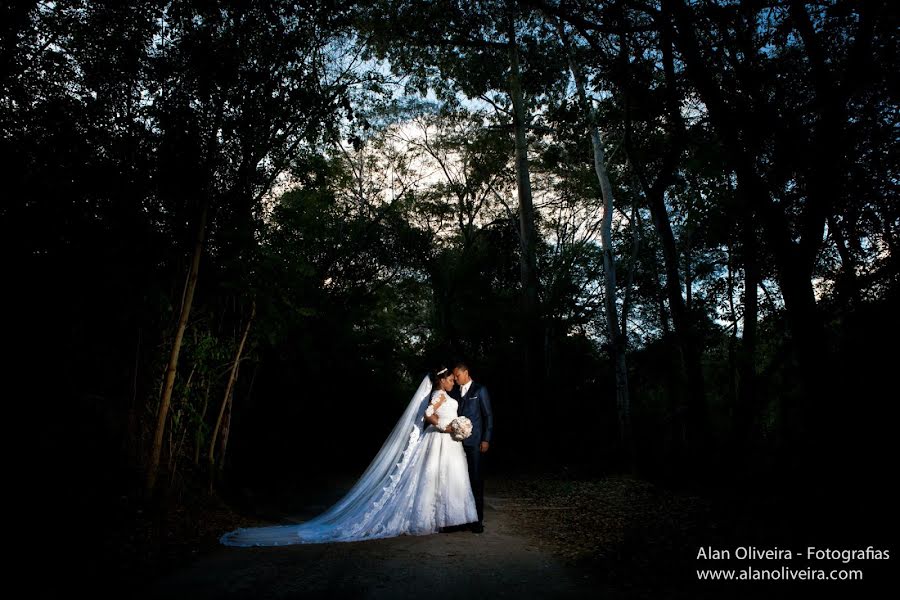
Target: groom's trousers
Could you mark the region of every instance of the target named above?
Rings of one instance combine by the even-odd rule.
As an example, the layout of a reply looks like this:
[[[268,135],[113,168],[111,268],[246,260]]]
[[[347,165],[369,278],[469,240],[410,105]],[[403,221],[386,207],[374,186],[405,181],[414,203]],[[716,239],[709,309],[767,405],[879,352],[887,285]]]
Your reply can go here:
[[[471,487],[474,495],[479,522],[483,522],[483,504],[483,488],[482,467],[483,455],[480,450],[480,445],[464,445],[463,446],[466,456]]]

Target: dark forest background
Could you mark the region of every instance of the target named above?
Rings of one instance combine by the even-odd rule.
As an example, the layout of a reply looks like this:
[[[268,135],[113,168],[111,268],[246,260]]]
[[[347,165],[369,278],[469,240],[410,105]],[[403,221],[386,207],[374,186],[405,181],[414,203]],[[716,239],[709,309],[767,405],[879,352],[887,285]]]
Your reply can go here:
[[[0,227],[10,341],[9,400],[23,410],[27,474],[38,480],[31,506],[58,514],[88,536],[128,526],[127,513],[168,511],[210,495],[243,510],[262,498],[289,494],[339,473],[357,474],[368,464],[428,368],[463,358],[494,398],[493,473],[628,473],[672,486],[826,490],[825,495],[883,506],[896,426],[900,211],[897,201],[896,7],[879,0],[544,1],[106,2],[5,2],[0,20],[0,144],[3,190]]]

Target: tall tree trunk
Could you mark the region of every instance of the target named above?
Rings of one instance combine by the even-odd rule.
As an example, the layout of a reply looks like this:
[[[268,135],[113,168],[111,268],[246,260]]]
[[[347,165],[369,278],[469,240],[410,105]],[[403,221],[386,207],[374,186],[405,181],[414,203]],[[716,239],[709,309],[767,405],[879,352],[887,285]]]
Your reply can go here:
[[[860,288],[856,274],[857,265],[853,253],[848,244],[840,225],[833,216],[828,216],[828,226],[841,259],[842,266],[839,278],[839,297],[846,308],[858,305],[860,294]]]
[[[173,342],[168,363],[163,391],[159,406],[156,426],[146,480],[146,489],[148,493],[152,492],[156,483],[164,435],[176,374],[179,355],[185,330],[190,313],[197,282],[200,261],[203,250],[208,214],[208,199],[204,196],[202,201],[201,212],[198,222],[192,259],[184,292],[180,315]]]
[[[709,431],[701,353],[694,336],[694,329],[681,288],[680,261],[665,202],[665,191],[674,181],[674,176],[686,137],[681,109],[675,70],[674,31],[670,20],[660,20],[660,35],[663,67],[666,85],[666,111],[669,118],[670,140],[655,180],[651,183],[633,151],[631,140],[630,112],[631,96],[626,85],[623,89],[626,116],[624,146],[626,155],[646,197],[654,227],[660,239],[666,276],[666,292],[678,350],[687,380],[686,405],[676,412],[686,419],[684,430],[687,452],[700,460],[708,440]],[[620,52],[623,68],[627,68],[628,58],[624,46]],[[661,315],[661,322],[666,323],[666,317]]]
[[[181,418],[184,414],[184,408],[190,401],[190,391],[194,375],[196,372],[196,363],[190,373],[185,384],[181,402],[181,406],[175,409],[171,419],[171,424],[167,429],[169,436],[168,471],[172,474],[177,467],[179,445],[175,443],[175,437],[181,429],[183,439],[183,433],[188,428]]]
[[[615,367],[617,404],[620,434],[620,438],[629,468],[632,463],[632,441],[625,338],[620,329],[617,311],[617,297],[615,260],[611,227],[614,204],[613,192],[606,167],[605,156],[596,113],[585,91],[582,72],[574,57],[569,41],[561,22],[557,19],[556,24],[560,39],[567,52],[569,65],[574,79],[581,107],[588,121],[593,152],[595,172],[599,182],[604,203],[604,209],[601,227],[601,239],[603,259],[605,292],[604,296],[608,331]]]
[[[250,331],[256,312],[256,303],[254,299],[252,303],[251,312],[233,362],[222,403],[211,435],[208,460],[211,468],[215,466],[216,462],[216,456],[215,451],[218,435],[223,423],[223,417],[231,402],[234,385],[236,381],[240,362],[244,347]]]
[[[782,407],[781,431],[784,449],[790,451],[798,450],[816,454],[814,447],[828,441],[820,436],[829,436],[829,429],[823,419],[832,416],[834,406],[832,394],[822,374],[830,371],[824,323],[815,295],[812,279],[812,264],[806,261],[800,244],[794,242],[783,209],[776,206],[758,178],[751,171],[750,164],[739,164],[738,184],[750,188],[752,197],[756,198],[755,213],[760,215],[770,250],[774,256],[778,280],[784,302],[790,335],[790,343],[796,357],[804,390],[796,404]]]
[[[645,190],[652,195],[648,197],[653,222],[662,244],[666,274],[666,290],[675,333],[688,382],[686,414],[688,446],[691,452],[700,452],[705,443],[708,432],[704,381],[700,353],[694,338],[693,326],[682,293],[678,253],[668,214],[664,202],[664,193],[662,189],[654,190]]]
[[[197,427],[195,432],[194,465],[199,467],[200,461],[200,453],[203,428],[205,424],[205,418],[208,407],[209,394],[211,385],[211,380],[207,380],[207,384],[205,390],[203,406],[199,416]]]
[[[742,450],[747,458],[747,453],[752,450],[754,434],[753,422],[762,407],[758,405],[756,386],[756,348],[758,313],[758,290],[760,275],[757,235],[754,218],[749,198],[740,197],[743,211],[740,235],[741,239],[741,260],[744,272],[743,317],[743,324],[740,348],[738,354],[738,393],[734,424],[735,428],[734,438],[742,444]],[[739,197],[744,195],[739,192]]]
[[[520,258],[520,275],[523,292],[524,331],[526,371],[534,378],[534,385],[530,387],[528,410],[533,417],[537,411],[537,399],[541,394],[544,377],[544,337],[542,331],[538,303],[538,282],[536,266],[536,235],[534,221],[534,213],[526,134],[530,121],[523,96],[516,29],[517,8],[510,7],[507,20],[510,63],[509,94],[512,102],[516,160],[517,192],[519,208]]]
[[[217,466],[220,471],[223,470],[230,430],[231,419],[233,412],[233,391],[232,397],[228,402],[226,406],[225,412],[221,420],[221,425],[219,433],[218,452],[217,451],[218,462]],[[239,371],[239,365],[235,373],[235,378],[237,378]]]
[[[738,390],[739,382],[737,352],[739,323],[740,319],[737,312],[734,299],[735,287],[735,271],[736,267],[735,250],[732,241],[729,237],[727,244],[727,293],[729,309],[731,320],[731,333],[728,344],[729,398],[732,408],[732,421],[736,420],[738,410]],[[737,436],[733,436],[736,445],[739,441]]]
[[[739,187],[752,199],[755,213],[762,221],[770,249],[775,259],[793,342],[805,388],[801,405],[783,413],[788,417],[798,419],[794,425],[785,424],[785,433],[795,433],[803,437],[810,432],[804,431],[805,425],[826,435],[828,428],[813,422],[828,413],[832,397],[821,375],[828,362],[823,325],[811,280],[815,254],[821,242],[821,231],[827,214],[821,202],[807,203],[801,216],[800,243],[794,241],[795,236],[783,208],[775,204],[764,181],[756,170],[756,149],[745,142],[756,138],[753,127],[759,127],[753,116],[730,106],[703,55],[695,31],[696,24],[692,10],[681,0],[665,3],[677,25],[677,39],[686,70],[708,110],[711,122],[723,141],[726,158],[737,175]],[[811,192],[817,194],[825,191],[816,187]]]
[[[664,286],[660,279],[660,275],[658,267],[658,254],[654,251],[654,260],[651,261],[653,278],[656,285],[654,296],[657,306],[657,310],[660,322],[660,326],[664,339],[668,339],[671,333],[669,318],[670,311],[667,311],[665,303],[665,294],[660,290],[664,290],[666,286]]]
[[[693,205],[690,201],[687,206],[685,225],[683,235],[683,246],[685,293],[685,304],[686,310],[690,313],[692,308],[693,290],[693,274],[692,251],[692,238],[693,230],[692,213]]]
[[[632,208],[631,224],[632,230],[632,246],[630,256],[628,273],[625,288],[621,319],[621,332],[627,343],[627,334],[628,318],[631,306],[631,296],[633,288],[633,283],[640,247],[641,237],[641,227],[640,216],[636,196]]]

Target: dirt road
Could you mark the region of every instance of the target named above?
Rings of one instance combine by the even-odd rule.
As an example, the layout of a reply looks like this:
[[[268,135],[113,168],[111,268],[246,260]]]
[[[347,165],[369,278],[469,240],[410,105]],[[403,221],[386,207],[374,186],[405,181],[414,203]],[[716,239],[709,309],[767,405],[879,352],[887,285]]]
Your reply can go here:
[[[535,540],[525,535],[505,506],[515,502],[514,498],[486,497],[485,532],[479,535],[469,531],[358,542],[244,549],[224,548],[162,579],[143,592],[141,598],[191,598],[195,600],[218,598],[329,598],[404,599],[433,600],[443,598],[545,598],[619,597],[609,590],[598,589],[591,574],[572,571],[548,553],[539,549]]]

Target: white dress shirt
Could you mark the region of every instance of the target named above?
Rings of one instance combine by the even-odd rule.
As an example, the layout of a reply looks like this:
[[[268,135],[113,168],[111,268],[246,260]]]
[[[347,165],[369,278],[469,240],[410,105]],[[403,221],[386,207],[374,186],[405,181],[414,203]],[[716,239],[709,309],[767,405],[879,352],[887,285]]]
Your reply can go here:
[[[460,389],[461,397],[464,397],[467,393],[471,386],[473,382],[471,379],[466,384],[462,385]]]

